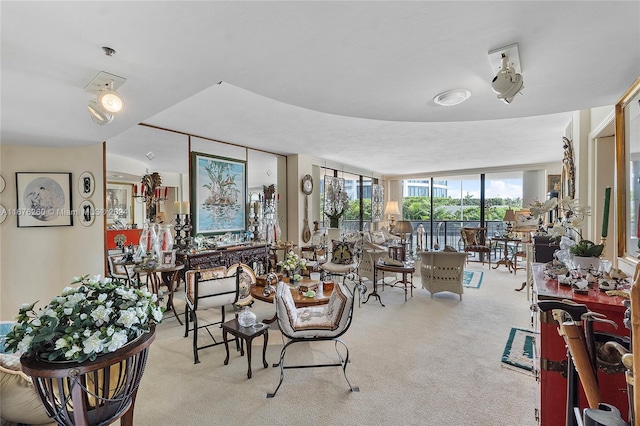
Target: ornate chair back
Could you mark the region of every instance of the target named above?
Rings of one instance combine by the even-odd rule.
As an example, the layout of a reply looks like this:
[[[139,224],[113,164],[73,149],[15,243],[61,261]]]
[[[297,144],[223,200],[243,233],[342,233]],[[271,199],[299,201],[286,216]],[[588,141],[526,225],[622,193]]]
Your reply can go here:
[[[329,301],[326,305],[322,305],[297,308],[292,297],[290,286],[279,281],[274,298],[278,325],[283,335],[289,339],[282,349],[279,364],[281,371],[279,382],[274,392],[267,394],[267,398],[275,396],[284,378],[284,369],[297,368],[324,367],[340,366],[351,391],[358,391],[359,389],[351,385],[346,375],[346,367],[349,361],[349,352],[347,347],[339,338],[348,330],[352,320],[354,304],[355,285],[352,292],[343,282],[335,285]],[[335,363],[325,364],[285,365],[285,356],[287,348],[293,343],[315,341],[326,341],[328,340],[336,341],[335,346],[339,361]],[[344,357],[340,354],[338,343],[342,345],[346,352]]]
[[[193,341],[194,363],[199,363],[198,354],[199,350],[224,343],[222,340],[217,340],[208,328],[214,326],[220,327],[225,321],[225,308],[236,304],[240,297],[240,277],[244,268],[251,269],[246,265],[240,264],[228,269],[224,266],[197,270],[190,270],[185,272],[185,300],[186,304],[185,315],[185,332],[184,337],[188,337],[189,331],[193,331]],[[211,308],[220,309],[221,317],[219,321],[210,322],[199,326],[197,312]],[[198,330],[202,328],[206,328],[213,340],[213,343],[198,347]],[[189,327],[189,322],[193,322],[193,328]]]
[[[485,254],[490,268],[491,265],[491,248],[487,241],[487,227],[463,227],[460,232],[464,246],[464,251],[468,253],[478,253],[483,265],[485,261]]]

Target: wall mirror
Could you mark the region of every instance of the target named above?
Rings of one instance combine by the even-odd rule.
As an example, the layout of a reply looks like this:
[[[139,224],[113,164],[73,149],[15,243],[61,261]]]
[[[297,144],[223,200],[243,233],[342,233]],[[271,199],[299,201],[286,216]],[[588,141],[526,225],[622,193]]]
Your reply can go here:
[[[630,259],[637,259],[639,254],[640,218],[640,76],[622,97],[615,107],[616,123],[616,165],[618,240],[618,257]]]
[[[187,135],[142,125],[137,125],[106,141],[106,179],[111,182],[134,185],[140,190],[142,176],[155,172],[159,173],[162,179],[162,186],[167,188],[167,200],[157,209],[168,216],[174,209],[174,200],[188,200],[189,146],[189,140]],[[132,204],[131,220],[140,228],[146,219],[146,206],[142,204],[141,199],[137,197]]]

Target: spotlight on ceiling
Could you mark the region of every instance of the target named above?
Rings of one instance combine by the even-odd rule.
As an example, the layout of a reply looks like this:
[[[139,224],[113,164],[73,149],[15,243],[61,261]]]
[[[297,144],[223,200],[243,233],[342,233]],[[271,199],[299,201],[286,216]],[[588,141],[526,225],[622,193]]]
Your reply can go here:
[[[434,102],[441,106],[453,106],[461,103],[465,101],[470,97],[471,93],[469,90],[463,89],[453,89],[441,93],[434,97]]]
[[[89,101],[88,109],[93,120],[99,124],[107,124],[113,120],[113,115],[121,111],[124,103],[122,99],[116,90],[127,80],[125,78],[101,71],[92,81],[85,86],[84,91],[95,94],[96,98]]]
[[[113,114],[117,113],[121,111],[123,106],[123,102],[120,96],[113,88],[113,80],[111,80],[104,89],[100,90],[98,94],[97,100],[98,106],[107,112]]]
[[[107,113],[102,110],[98,105],[97,100],[93,99],[88,102],[88,109],[92,120],[98,124],[102,125],[110,123],[113,119],[113,114]]]
[[[519,57],[518,44],[516,43],[505,47],[493,50],[489,52],[489,59],[494,72],[496,68],[496,63],[499,63],[499,69],[492,81],[492,90],[496,93],[498,98],[508,104],[512,102],[516,95],[524,88],[522,76],[517,72],[520,67],[520,61]]]

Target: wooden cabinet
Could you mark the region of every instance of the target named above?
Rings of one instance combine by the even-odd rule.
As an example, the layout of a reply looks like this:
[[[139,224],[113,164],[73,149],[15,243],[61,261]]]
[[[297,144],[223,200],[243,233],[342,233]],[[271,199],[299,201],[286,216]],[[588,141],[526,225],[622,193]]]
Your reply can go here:
[[[268,254],[267,245],[243,245],[233,246],[212,250],[201,251],[196,253],[187,253],[181,252],[177,253],[177,260],[185,264],[185,270],[200,269],[222,266],[228,267],[236,263],[243,263],[249,265],[254,271],[258,275],[265,273],[268,262]]]
[[[536,338],[535,367],[539,390],[539,403],[538,410],[539,418],[541,426],[564,426],[566,418],[567,381],[567,351],[563,337],[559,335],[557,325],[550,312],[537,312],[534,308],[534,328],[540,335]],[[617,329],[608,324],[594,323],[594,332],[629,337],[629,330],[622,325],[626,309],[623,305],[623,298],[609,296],[597,289],[590,289],[587,295],[574,294],[570,287],[559,286],[557,280],[544,278],[543,264],[535,262],[532,266],[534,285],[531,303],[536,303],[540,300],[572,300],[578,303],[587,305],[591,311],[603,314],[618,325]],[[619,409],[624,419],[628,419],[628,404],[624,368],[604,368],[601,364],[597,374],[603,402],[613,405]],[[580,386],[580,408],[587,407],[586,400]]]

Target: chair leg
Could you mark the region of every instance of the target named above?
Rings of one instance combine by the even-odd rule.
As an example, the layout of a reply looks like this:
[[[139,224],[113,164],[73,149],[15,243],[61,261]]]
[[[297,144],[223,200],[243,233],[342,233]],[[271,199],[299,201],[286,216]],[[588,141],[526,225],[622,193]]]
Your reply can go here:
[[[191,311],[191,315],[193,322],[194,326],[193,331],[193,346],[194,360],[194,364],[196,364],[200,362],[198,356],[198,345],[197,341],[198,333],[198,326],[197,315],[194,309]]]
[[[349,361],[349,352],[348,348],[344,342],[339,339],[335,339],[335,348],[339,358],[342,365],[343,373],[346,381],[350,388],[351,392],[359,392],[359,387],[352,386],[347,376],[346,371],[347,365]],[[343,359],[338,349],[338,343],[342,344],[345,349],[346,353],[345,358]]]
[[[298,342],[306,342],[309,340],[291,340],[286,343],[282,349],[279,363],[272,366],[280,366],[280,375],[278,384],[275,390],[271,393],[267,393],[267,398],[273,398],[279,389],[284,379],[284,368],[304,368],[321,367],[342,366],[343,374],[351,391],[354,392],[359,392],[359,387],[352,386],[346,374],[346,368],[349,361],[349,353],[348,346],[338,338],[330,339],[335,341],[335,349],[338,355],[339,363],[326,364],[308,365],[285,366],[284,361],[286,350],[291,344]],[[345,348],[346,352],[344,359],[338,349],[338,342]]]
[[[273,365],[274,367],[279,366],[280,368],[280,372],[279,381],[277,386],[275,390],[271,393],[267,393],[267,398],[273,398],[276,394],[280,387],[283,381],[284,375],[284,359],[287,347],[296,341],[291,340],[285,344],[281,351],[280,360],[279,358],[279,363]]]

